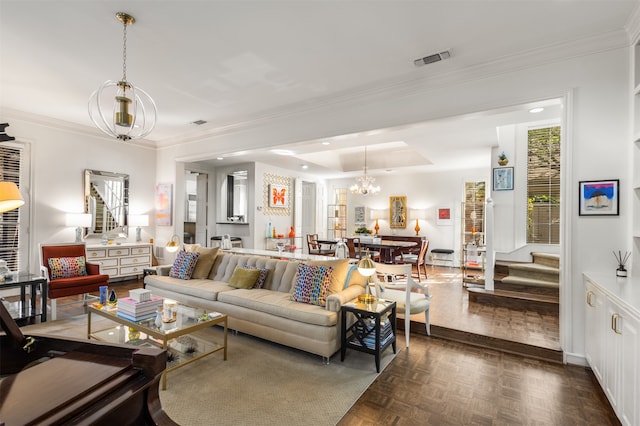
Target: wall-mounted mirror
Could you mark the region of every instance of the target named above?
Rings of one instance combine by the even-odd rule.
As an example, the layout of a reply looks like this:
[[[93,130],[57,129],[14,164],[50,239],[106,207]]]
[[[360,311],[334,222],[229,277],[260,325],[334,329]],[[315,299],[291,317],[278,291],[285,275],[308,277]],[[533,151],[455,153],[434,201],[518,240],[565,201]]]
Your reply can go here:
[[[127,226],[129,203],[129,175],[125,174],[93,170],[86,169],[84,178],[85,198],[85,212],[92,214],[92,224],[89,228],[89,234],[104,234],[118,236],[127,236],[128,232]]]
[[[230,222],[246,222],[248,201],[248,170],[243,170],[241,171],[237,171],[227,175],[226,186],[226,220]]]

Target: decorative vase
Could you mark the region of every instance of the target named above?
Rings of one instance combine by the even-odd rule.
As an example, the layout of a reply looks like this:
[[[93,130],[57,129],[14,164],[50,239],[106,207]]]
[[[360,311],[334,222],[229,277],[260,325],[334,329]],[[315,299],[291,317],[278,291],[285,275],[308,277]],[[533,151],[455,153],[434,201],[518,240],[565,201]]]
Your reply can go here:
[[[294,228],[295,227],[291,226],[290,229],[289,235],[288,233],[289,238],[293,238],[295,237],[295,233]]]
[[[498,164],[501,166],[505,166],[507,165],[509,160],[505,158],[506,159],[500,159],[498,160]]]

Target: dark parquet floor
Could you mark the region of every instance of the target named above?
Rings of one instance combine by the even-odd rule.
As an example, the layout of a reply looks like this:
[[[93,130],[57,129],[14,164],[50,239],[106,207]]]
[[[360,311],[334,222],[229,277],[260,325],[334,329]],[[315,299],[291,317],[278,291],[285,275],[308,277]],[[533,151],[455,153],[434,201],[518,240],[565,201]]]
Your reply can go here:
[[[421,333],[411,333],[409,350],[405,348],[402,335],[398,340],[399,354],[366,391],[340,422],[341,426],[391,425],[620,425],[590,369],[553,363],[434,337],[429,337]],[[430,268],[428,281],[432,296],[432,324],[507,339],[558,349],[558,319],[533,313],[488,306],[469,306],[465,291],[460,284],[457,268],[437,268]],[[74,298],[58,301],[58,320],[85,312],[81,303],[65,304]],[[128,290],[143,286],[141,281],[133,280],[111,285],[119,297],[128,296]]]

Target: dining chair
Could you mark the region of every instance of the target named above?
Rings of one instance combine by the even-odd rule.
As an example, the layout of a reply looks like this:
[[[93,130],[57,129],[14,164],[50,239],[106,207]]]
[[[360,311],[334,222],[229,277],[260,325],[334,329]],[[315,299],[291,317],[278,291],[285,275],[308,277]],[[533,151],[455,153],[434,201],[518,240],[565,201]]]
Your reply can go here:
[[[40,268],[43,275],[48,281],[48,298],[50,299],[51,319],[56,320],[56,299],[63,297],[82,294],[85,305],[88,292],[99,292],[99,286],[108,286],[109,275],[100,273],[100,265],[87,262],[85,243],[58,243],[56,244],[40,244],[41,264]]]
[[[395,258],[395,263],[406,263],[416,267],[418,275],[418,282],[421,282],[421,267],[423,268],[425,277],[425,281],[427,279],[426,256],[428,250],[429,242],[430,241],[423,237],[421,244],[420,249],[418,254],[408,254],[402,253]]]
[[[411,264],[393,264],[375,263],[376,272],[373,276],[376,296],[382,299],[395,301],[397,313],[403,315],[405,326],[405,334],[406,348],[409,349],[410,323],[410,316],[424,312],[425,320],[426,334],[430,336],[430,302],[431,298],[427,285],[422,285],[415,282],[412,277],[412,268]],[[394,288],[404,283],[404,289],[394,289],[386,288],[384,282],[381,282],[380,277],[393,277],[394,281]]]
[[[361,259],[364,254],[360,241],[360,237],[347,237],[346,242],[349,254],[349,258],[356,259]]]
[[[306,236],[308,248],[308,253],[316,255],[333,256],[335,254],[335,250],[331,249],[323,249],[321,245],[318,241],[318,233],[314,234],[307,234]]]

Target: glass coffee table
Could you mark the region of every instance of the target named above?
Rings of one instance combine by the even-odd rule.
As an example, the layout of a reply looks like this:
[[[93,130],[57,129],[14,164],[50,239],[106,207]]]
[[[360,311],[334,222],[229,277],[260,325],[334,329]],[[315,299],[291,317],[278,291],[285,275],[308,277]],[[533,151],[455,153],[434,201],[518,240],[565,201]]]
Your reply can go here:
[[[116,306],[94,304],[88,306],[87,338],[107,342],[143,346],[154,346],[168,351],[168,359],[167,366],[162,376],[162,390],[166,390],[166,375],[171,371],[219,351],[223,351],[223,359],[227,360],[227,344],[228,324],[226,315],[201,308],[197,308],[178,303],[176,308],[177,314],[174,321],[168,325],[164,324],[160,327],[156,326],[155,318],[134,321],[118,316]],[[223,342],[213,342],[193,333],[199,330],[219,324],[224,326]],[[118,323],[118,325],[92,332],[92,315],[97,315]]]

